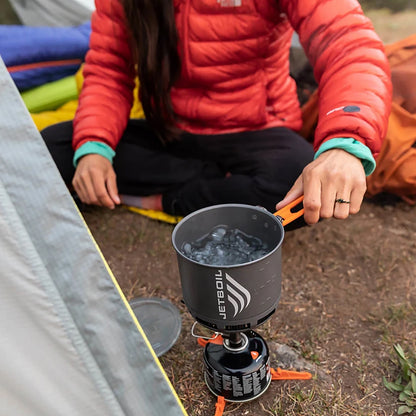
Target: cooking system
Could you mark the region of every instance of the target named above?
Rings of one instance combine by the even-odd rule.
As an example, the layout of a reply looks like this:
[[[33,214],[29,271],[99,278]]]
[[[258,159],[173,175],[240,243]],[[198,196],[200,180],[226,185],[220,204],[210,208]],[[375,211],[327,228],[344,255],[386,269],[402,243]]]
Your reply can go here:
[[[264,393],[270,384],[274,370],[270,368],[269,350],[266,342],[254,329],[270,318],[275,311],[281,295],[281,247],[284,237],[284,226],[303,214],[303,208],[295,212],[290,211],[302,202],[303,196],[274,214],[260,207],[241,204],[226,204],[213,206],[199,210],[185,217],[175,228],[172,235],[172,240],[177,256],[184,301],[189,311],[196,321],[192,330],[192,334],[204,348],[204,379],[212,393],[229,401],[242,402],[254,399]],[[261,257],[239,264],[209,264],[193,259],[190,254],[189,243],[203,241],[214,230],[220,230],[222,235],[227,230],[237,230],[247,236],[258,239],[267,248]],[[203,337],[195,334],[195,327],[197,323],[214,332],[213,337]]]

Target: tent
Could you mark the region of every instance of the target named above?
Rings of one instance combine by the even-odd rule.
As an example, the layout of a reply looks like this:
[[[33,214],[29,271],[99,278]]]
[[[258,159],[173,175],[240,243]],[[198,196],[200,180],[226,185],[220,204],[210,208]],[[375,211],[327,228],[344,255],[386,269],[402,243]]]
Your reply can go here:
[[[24,25],[35,26],[68,26],[81,24],[90,20],[92,11],[95,9],[94,0],[29,0],[8,0],[19,18]]]
[[[3,62],[0,59],[0,88],[2,95],[0,106],[0,135],[2,142],[0,157],[0,342],[0,410],[1,415],[84,416],[100,415],[171,416],[187,415],[138,322],[86,226],[58,172]]]

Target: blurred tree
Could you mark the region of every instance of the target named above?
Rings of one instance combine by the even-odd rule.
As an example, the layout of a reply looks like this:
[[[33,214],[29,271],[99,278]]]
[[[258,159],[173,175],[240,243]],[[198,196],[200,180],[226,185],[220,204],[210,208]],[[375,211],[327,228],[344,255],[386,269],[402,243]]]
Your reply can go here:
[[[394,12],[398,12],[407,9],[416,9],[416,0],[359,0],[361,5],[362,5],[363,9],[374,9],[387,8]]]

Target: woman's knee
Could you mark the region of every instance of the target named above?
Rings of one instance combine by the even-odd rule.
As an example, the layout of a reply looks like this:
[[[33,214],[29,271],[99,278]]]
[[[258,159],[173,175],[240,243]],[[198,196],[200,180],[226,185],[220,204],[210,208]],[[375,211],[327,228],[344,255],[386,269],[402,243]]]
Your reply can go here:
[[[73,160],[72,137],[73,128],[72,127],[72,121],[55,124],[45,128],[40,133],[52,158],[54,161],[64,180],[67,184],[71,182],[74,173]]]

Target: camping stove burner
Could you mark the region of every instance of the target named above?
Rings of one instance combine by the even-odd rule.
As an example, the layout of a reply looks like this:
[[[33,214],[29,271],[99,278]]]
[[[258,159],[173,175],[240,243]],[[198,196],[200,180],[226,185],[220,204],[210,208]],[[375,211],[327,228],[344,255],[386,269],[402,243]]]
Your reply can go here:
[[[251,330],[240,334],[236,338],[234,333],[234,340],[227,334],[224,335],[224,341],[222,344],[209,342],[205,345],[204,354],[204,379],[210,391],[215,395],[224,397],[226,401],[235,402],[243,402],[252,400],[260,396],[268,387],[271,381],[271,377],[269,351],[266,343],[260,335]],[[241,338],[239,346],[234,345],[237,338]]]
[[[229,349],[228,350],[236,352],[244,350],[247,346],[248,342],[248,336],[243,333],[231,333],[228,337],[224,336],[223,335],[224,340],[223,344],[225,348]]]

